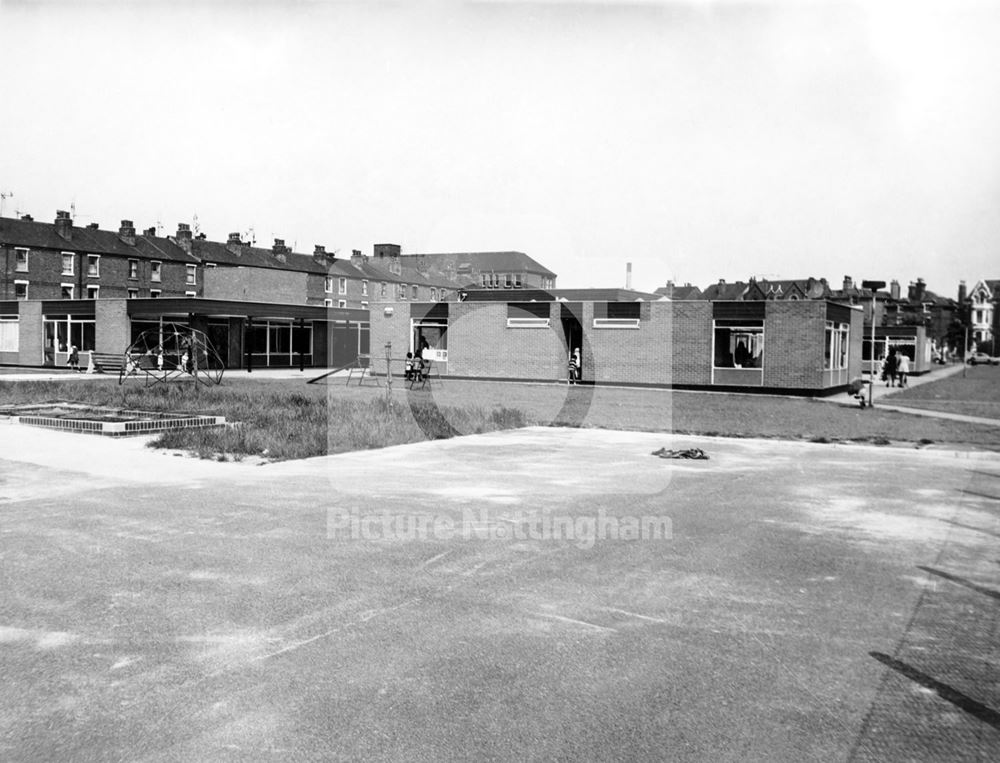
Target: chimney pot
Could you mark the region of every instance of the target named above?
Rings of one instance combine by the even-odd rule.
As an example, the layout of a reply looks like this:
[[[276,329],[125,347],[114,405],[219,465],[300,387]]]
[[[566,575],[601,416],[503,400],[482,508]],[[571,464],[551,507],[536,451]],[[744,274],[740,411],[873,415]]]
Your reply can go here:
[[[326,255],[325,245],[316,244],[314,254],[317,255]]]
[[[151,227],[144,230],[143,235],[149,237],[154,237],[156,234],[156,227]]]
[[[241,238],[239,232],[230,232],[228,235],[228,239],[227,243],[232,244],[242,244]]]
[[[33,216],[30,215],[30,214],[26,214],[21,216],[21,221],[26,221],[33,222],[34,220]]]
[[[89,224],[88,223],[87,228],[93,230],[97,230],[99,229],[99,225],[97,222],[93,222]]]

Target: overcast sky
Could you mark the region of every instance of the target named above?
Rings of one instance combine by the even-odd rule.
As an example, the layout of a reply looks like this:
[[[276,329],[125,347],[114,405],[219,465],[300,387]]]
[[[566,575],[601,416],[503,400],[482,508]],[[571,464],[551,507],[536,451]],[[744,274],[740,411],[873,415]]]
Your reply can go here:
[[[935,291],[954,297],[959,279],[1000,278],[1000,3],[878,3],[726,2],[544,3],[100,2],[0,2],[0,190],[15,194],[4,201],[4,214],[27,213],[48,221],[75,202],[78,223],[114,229],[123,217],[173,233],[178,222],[194,222],[213,240],[254,228],[259,246],[280,237],[304,252],[318,244],[347,253],[383,242],[400,243],[404,252],[522,250],[559,274],[559,286],[624,286],[626,263],[633,263],[633,287],[652,290],[670,280],[699,284],[758,277],[826,277],[836,287],[844,276],[908,282],[922,276]]]

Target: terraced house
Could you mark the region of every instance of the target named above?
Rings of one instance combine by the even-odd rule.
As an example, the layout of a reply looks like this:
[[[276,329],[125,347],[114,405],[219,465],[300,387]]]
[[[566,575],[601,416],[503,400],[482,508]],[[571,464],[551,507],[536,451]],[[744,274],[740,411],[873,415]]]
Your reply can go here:
[[[67,212],[58,211],[54,223],[36,221],[29,217],[0,219],[0,364],[61,366],[75,345],[86,364],[90,353],[120,353],[138,333],[170,322],[205,330],[228,367],[338,366],[368,352],[369,306],[372,302],[438,303],[458,300],[463,291],[484,282],[522,288],[537,283],[554,284],[555,274],[520,252],[403,255],[398,244],[375,244],[371,257],[356,250],[344,258],[318,244],[311,254],[295,252],[278,238],[269,249],[244,240],[239,233],[230,233],[225,241],[213,241],[181,222],[173,236],[160,236],[153,227],[138,234],[130,220],[122,220],[118,231],[103,230],[96,224],[78,228]]]

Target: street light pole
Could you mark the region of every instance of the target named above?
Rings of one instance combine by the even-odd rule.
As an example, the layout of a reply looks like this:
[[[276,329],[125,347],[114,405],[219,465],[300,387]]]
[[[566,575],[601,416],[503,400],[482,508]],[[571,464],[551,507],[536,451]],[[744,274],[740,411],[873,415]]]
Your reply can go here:
[[[872,296],[871,325],[870,360],[870,372],[868,402],[869,408],[873,406],[873,390],[875,378],[875,322],[876,300],[877,290],[884,287],[887,284],[883,281],[865,280],[862,283],[862,287],[871,290]]]

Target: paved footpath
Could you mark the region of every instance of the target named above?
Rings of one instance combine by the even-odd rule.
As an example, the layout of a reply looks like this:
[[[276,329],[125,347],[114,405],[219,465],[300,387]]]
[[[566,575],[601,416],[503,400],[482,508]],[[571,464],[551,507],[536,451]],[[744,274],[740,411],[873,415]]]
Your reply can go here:
[[[110,440],[0,424],[0,760],[196,761],[261,760],[617,759],[622,760],[992,760],[1000,746],[1000,565],[1000,459],[988,454],[690,437],[596,430],[537,428],[263,466],[216,463],[146,451],[139,440]],[[710,461],[666,461],[650,454],[660,447],[693,447],[707,451]],[[645,538],[613,537],[647,517]]]

